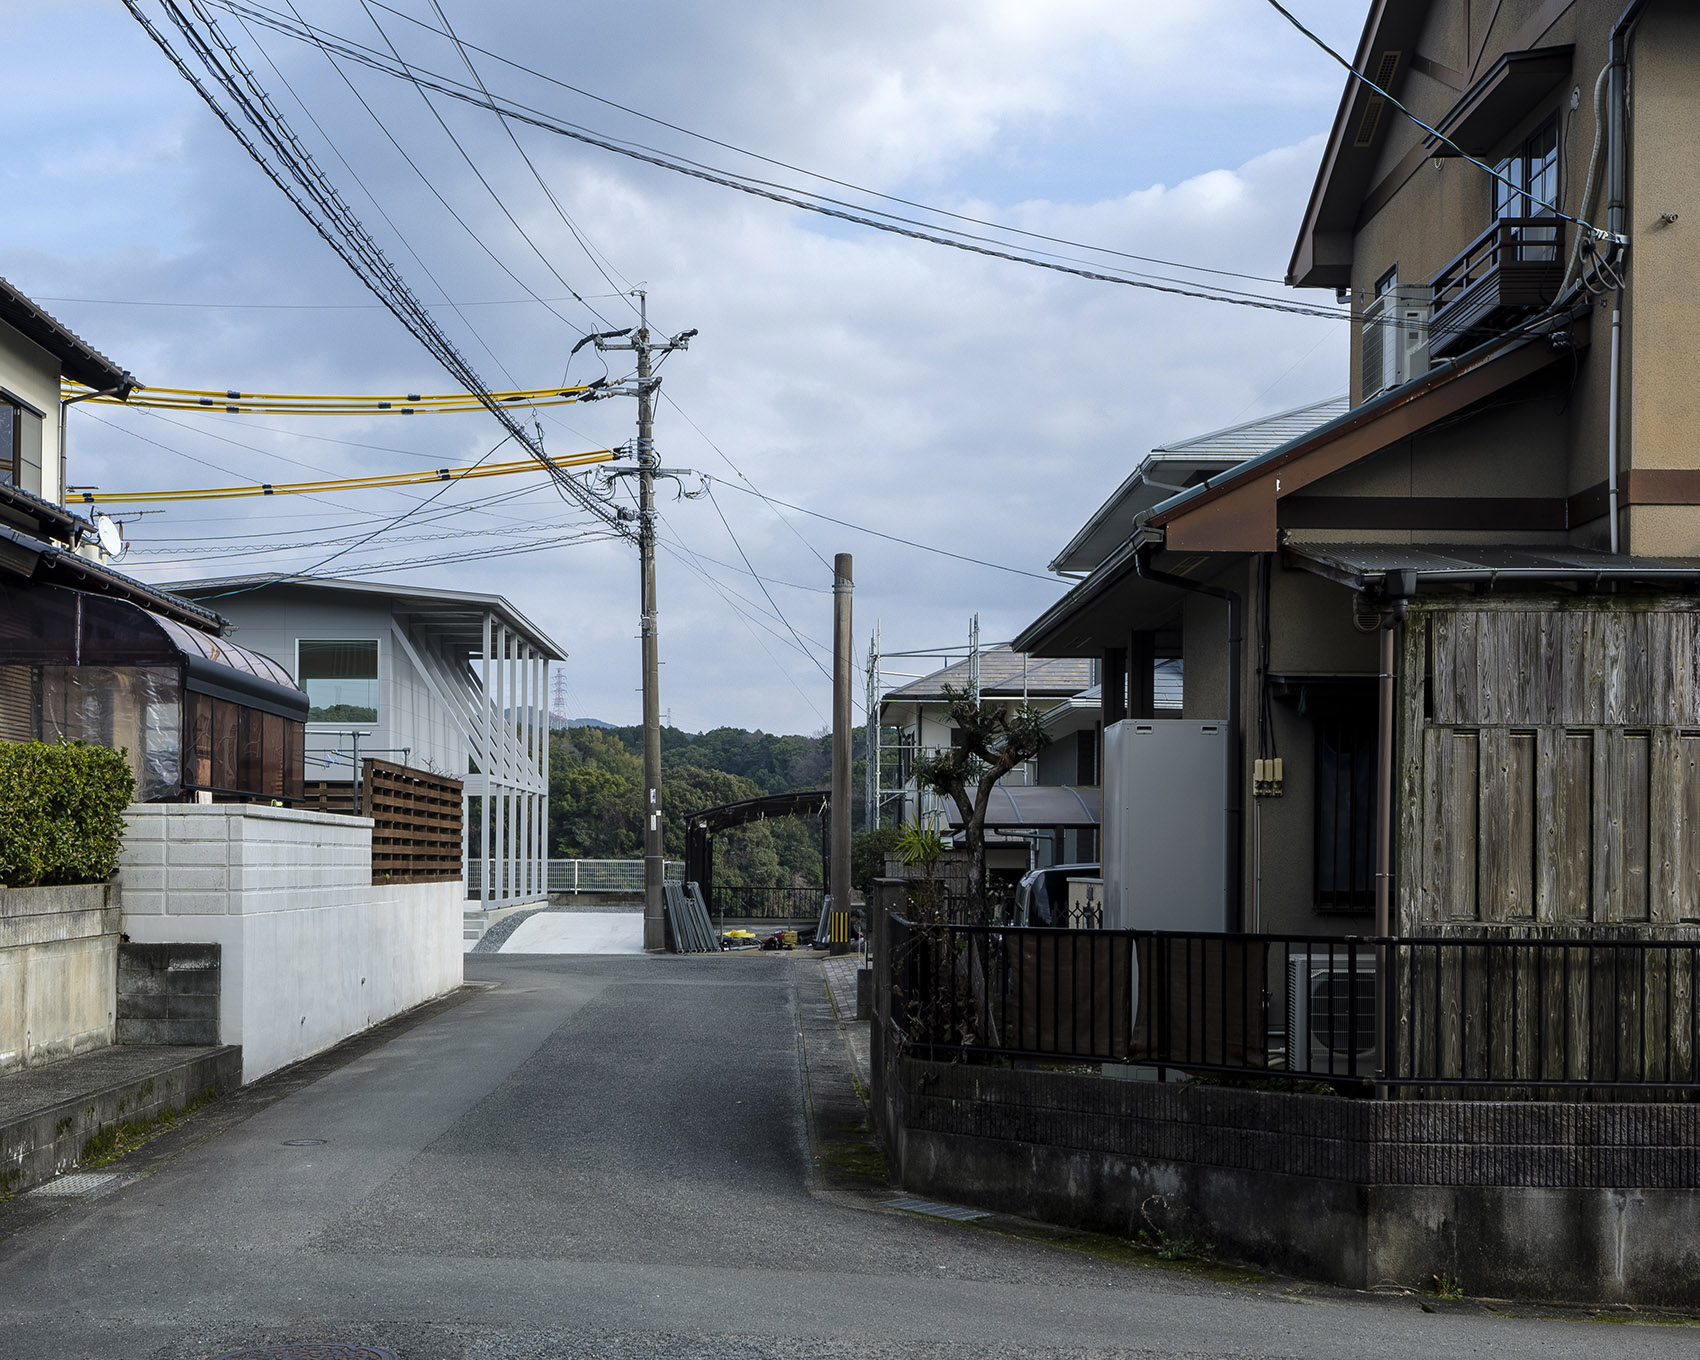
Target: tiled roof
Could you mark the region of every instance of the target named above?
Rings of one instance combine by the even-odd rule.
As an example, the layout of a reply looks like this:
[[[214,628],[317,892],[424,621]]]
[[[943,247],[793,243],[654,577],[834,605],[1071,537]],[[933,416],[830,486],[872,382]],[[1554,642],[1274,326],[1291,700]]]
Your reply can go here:
[[[125,394],[139,385],[135,377],[94,349],[0,277],[0,322],[9,325],[58,359],[64,376],[96,390],[120,389]]]
[[[1093,683],[1091,660],[1070,658],[1027,658],[1004,645],[983,649],[980,654],[980,688],[982,694],[1019,698],[1023,693],[1036,698],[1057,698],[1075,696]],[[969,686],[970,662],[965,659],[886,693],[885,701],[906,702],[941,699],[944,685],[963,690]]]
[[[1059,572],[1089,572],[1106,560],[1128,538],[1135,516],[1174,495],[1177,487],[1192,485],[1278,447],[1348,412],[1348,397],[1341,395],[1153,449],[1105,502],[1091,516],[1049,566]]]
[[[1345,394],[1158,447],[1153,453],[1179,453],[1236,457],[1251,457],[1279,446],[1345,413],[1349,408],[1349,398]]]

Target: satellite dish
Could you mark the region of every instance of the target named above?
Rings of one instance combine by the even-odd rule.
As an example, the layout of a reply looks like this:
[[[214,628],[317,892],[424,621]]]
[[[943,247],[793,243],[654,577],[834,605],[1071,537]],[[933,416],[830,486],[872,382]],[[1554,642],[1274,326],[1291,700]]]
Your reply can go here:
[[[102,550],[108,558],[117,558],[122,556],[126,548],[120,526],[107,514],[96,514],[95,519],[96,534]]]

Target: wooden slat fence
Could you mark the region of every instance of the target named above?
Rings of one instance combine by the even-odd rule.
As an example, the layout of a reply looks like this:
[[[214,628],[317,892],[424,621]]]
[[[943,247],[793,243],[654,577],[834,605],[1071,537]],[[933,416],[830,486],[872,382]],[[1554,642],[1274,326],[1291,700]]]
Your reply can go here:
[[[462,877],[463,802],[462,781],[385,761],[366,758],[363,763],[363,813],[373,819],[372,874],[374,883],[409,883],[453,880]]]

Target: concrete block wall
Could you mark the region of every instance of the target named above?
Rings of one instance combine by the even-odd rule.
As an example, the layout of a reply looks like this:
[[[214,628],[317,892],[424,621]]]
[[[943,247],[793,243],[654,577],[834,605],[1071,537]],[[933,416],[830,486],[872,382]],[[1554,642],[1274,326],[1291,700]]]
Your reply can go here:
[[[221,984],[221,947],[217,944],[141,944],[130,942],[119,945],[116,1041],[121,1044],[217,1046],[219,1042],[219,1015]]]
[[[128,809],[126,845],[120,863],[125,932],[137,943],[208,943],[222,946],[220,1041],[243,1048],[243,1079],[248,1082],[461,984],[462,883],[379,885],[370,882],[371,820],[260,805],[146,804]]]
[[[119,924],[114,895],[106,884],[0,889],[0,1073],[110,1045],[114,1040],[117,944]]]

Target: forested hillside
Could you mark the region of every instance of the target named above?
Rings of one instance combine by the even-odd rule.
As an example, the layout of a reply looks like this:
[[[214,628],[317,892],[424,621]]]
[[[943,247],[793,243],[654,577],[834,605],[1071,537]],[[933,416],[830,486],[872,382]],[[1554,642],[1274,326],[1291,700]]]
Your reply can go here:
[[[782,736],[727,727],[695,735],[668,727],[662,729],[662,749],[665,852],[669,858],[683,858],[686,818],[697,810],[772,793],[826,787],[830,781],[831,745],[830,736]],[[552,858],[639,858],[642,853],[642,798],[641,729],[576,727],[552,734],[550,769],[550,837]],[[821,882],[820,825],[781,817],[717,837],[716,882],[730,886],[819,886]],[[852,778],[858,823],[860,819],[862,763],[858,758]]]

